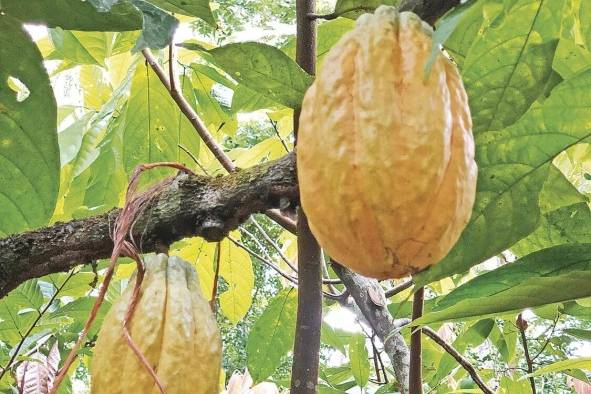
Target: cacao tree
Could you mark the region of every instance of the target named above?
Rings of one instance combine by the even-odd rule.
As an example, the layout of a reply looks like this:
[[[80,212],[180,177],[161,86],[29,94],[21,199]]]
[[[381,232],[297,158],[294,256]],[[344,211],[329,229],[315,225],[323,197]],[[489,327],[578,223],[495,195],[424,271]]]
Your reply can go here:
[[[288,1],[0,0],[0,391],[26,393],[110,392],[153,388],[153,392],[434,393],[582,393],[590,389],[591,353],[591,145],[591,3],[587,0],[384,0]],[[359,56],[354,30],[385,4],[392,15],[407,11],[428,35],[418,39],[412,26],[399,24],[406,38],[395,48],[385,35],[362,34],[369,44]],[[445,147],[454,127],[466,130],[457,146],[473,147],[473,175],[440,164],[455,156]],[[151,276],[153,261],[186,261],[181,274],[148,279],[140,290],[133,251],[142,257]],[[127,323],[121,318],[135,289],[143,295]],[[164,162],[178,167],[147,169],[136,179],[137,166]],[[137,215],[121,235],[116,230],[132,210]],[[217,345],[216,322],[221,336],[222,354],[203,351]],[[169,292],[180,300],[157,312]],[[440,186],[438,175],[453,173],[459,177]],[[115,329],[131,323],[131,341]],[[114,248],[118,257],[115,272],[108,269]],[[160,390],[157,384],[172,375],[176,381]],[[468,103],[458,110],[459,85]],[[199,314],[182,302],[199,300]],[[155,347],[133,350],[133,343],[149,343]],[[430,228],[427,239],[413,237],[425,228]],[[126,192],[137,179],[138,194]],[[458,206],[458,190],[469,191]],[[397,250],[400,239],[413,245]],[[117,250],[117,233],[125,244]]]

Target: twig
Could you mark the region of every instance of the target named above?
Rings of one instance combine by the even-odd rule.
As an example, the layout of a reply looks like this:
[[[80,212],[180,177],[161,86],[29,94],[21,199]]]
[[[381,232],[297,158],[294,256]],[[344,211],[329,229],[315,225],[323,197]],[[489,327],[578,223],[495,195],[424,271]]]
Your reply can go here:
[[[423,394],[422,383],[422,357],[421,334],[421,328],[415,327],[411,335],[410,356],[410,362],[409,391],[410,394]],[[414,295],[413,304],[412,319],[413,321],[421,317],[423,313],[424,288],[418,288]]]
[[[220,269],[221,261],[221,244],[219,241],[216,245],[216,259],[215,257],[216,263],[215,272],[214,276],[212,293],[210,303],[210,307],[213,313],[216,314],[216,300],[218,285],[218,281]]]
[[[164,71],[160,66],[150,50],[146,48],[141,52],[150,66],[156,74],[171,96],[179,108],[187,118],[203,141],[215,157],[228,172],[233,172],[237,169],[231,159],[225,153],[222,148],[209,132],[207,128],[198,115],[181,93],[175,88],[176,84],[170,81]],[[169,66],[172,70],[174,62],[169,62]]]
[[[523,319],[522,314],[519,314],[517,318],[516,324],[521,336],[521,340],[528,369],[528,373],[531,374],[533,373],[533,363],[529,353],[529,350],[525,333],[528,325],[526,320]],[[532,394],[537,394],[534,377],[530,376],[529,378],[530,384],[532,390]]]
[[[293,271],[297,273],[297,267],[291,263],[288,257],[284,254],[282,250],[271,238],[264,229],[253,216],[250,217],[251,221],[267,242],[269,244],[275,249],[281,258]]]
[[[40,311],[38,311],[39,315],[37,317],[23,336],[15,348],[11,357],[4,368],[0,372],[0,381],[5,374],[11,367],[19,353],[25,341],[40,320],[50,307],[57,297],[60,292],[71,278],[75,275],[73,269],[61,285],[55,292],[49,300],[45,307]]]
[[[413,284],[414,284],[412,280],[408,280],[408,281],[402,283],[384,292],[387,299],[413,286]]]
[[[548,345],[552,338],[557,325],[558,321],[560,318],[560,314],[559,314],[554,321],[549,335],[547,337],[544,344],[538,353],[531,359],[532,363],[542,354]],[[546,335],[547,331],[543,334]]]
[[[374,364],[374,369],[376,373],[376,379],[379,384],[381,381],[380,370],[378,360],[378,355],[377,357],[378,351],[374,343],[375,337],[375,333],[370,337],[370,341],[372,346],[372,351],[373,357],[372,357]]]
[[[290,151],[288,147],[283,139],[280,134],[277,128],[277,123],[273,121],[269,115],[267,115],[269,120],[276,135],[279,139],[283,146],[286,152],[289,153]]]
[[[478,374],[474,366],[454,348],[449,344],[442,338],[433,330],[429,327],[424,326],[422,329],[422,333],[429,337],[439,345],[449,354],[468,372],[472,379],[481,390],[486,394],[494,394],[493,390],[487,387],[484,382]]]
[[[205,168],[199,161],[195,155],[182,145],[180,144],[176,145],[187,154],[195,163],[202,171],[205,175],[209,176],[209,174],[207,170]]]

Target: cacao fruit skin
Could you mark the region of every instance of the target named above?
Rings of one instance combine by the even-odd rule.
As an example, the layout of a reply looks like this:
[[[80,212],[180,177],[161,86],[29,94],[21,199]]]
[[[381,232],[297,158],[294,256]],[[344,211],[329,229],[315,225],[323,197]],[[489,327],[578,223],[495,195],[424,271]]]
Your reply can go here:
[[[217,325],[208,303],[201,294],[195,269],[188,263],[177,257],[169,257],[164,254],[148,256],[144,260],[146,269],[139,300],[130,324],[131,337],[154,369],[168,394],[211,394],[219,392],[219,376],[221,365],[221,342]],[[119,300],[111,308],[104,319],[94,351],[91,367],[92,394],[138,393],[160,393],[153,379],[139,361],[123,337],[123,321],[135,282],[134,276]]]
[[[396,11],[393,7],[381,6],[373,14],[365,14],[358,19],[355,29],[349,32],[330,50],[316,79],[305,95],[299,120],[297,163],[301,202],[309,220],[311,229],[321,246],[338,262],[363,275],[379,279],[398,278],[420,271],[441,260],[456,242],[469,220],[475,196],[477,168],[474,158],[474,144],[467,96],[455,64],[438,52],[428,75],[424,67],[432,52],[431,28],[413,13]]]

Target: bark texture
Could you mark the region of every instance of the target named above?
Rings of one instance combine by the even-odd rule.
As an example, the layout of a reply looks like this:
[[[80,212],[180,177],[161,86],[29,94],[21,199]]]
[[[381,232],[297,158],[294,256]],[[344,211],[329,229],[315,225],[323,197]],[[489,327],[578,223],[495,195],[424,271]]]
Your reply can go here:
[[[295,206],[299,203],[295,165],[295,154],[291,153],[278,160],[220,177],[213,178],[183,174],[177,175],[172,183],[159,194],[135,224],[133,236],[143,252],[153,252],[158,244],[168,244],[189,236],[200,236],[211,241],[218,241],[222,239],[252,214],[288,205]],[[75,266],[110,256],[113,246],[110,234],[111,227],[120,210],[115,209],[105,214],[66,223],[58,223],[52,226],[11,236],[0,240],[0,298],[26,280],[57,272],[63,272]]]

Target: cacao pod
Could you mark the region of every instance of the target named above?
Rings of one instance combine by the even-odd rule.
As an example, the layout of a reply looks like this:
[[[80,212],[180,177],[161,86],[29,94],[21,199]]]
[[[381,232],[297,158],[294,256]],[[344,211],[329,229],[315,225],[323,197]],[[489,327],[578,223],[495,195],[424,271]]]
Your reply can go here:
[[[301,203],[308,217],[311,230],[321,245],[335,260],[361,274],[380,279],[401,277],[424,269],[442,259],[456,242],[468,221],[474,201],[477,172],[467,96],[456,67],[443,53],[437,53],[428,73],[425,66],[432,53],[432,29],[415,14],[407,12],[398,13],[394,7],[380,6],[374,13],[360,16],[354,29],[346,34],[329,52],[315,81],[305,94],[299,120],[297,163]]]
[[[201,294],[195,270],[190,264],[177,257],[169,257],[164,254],[145,257],[146,272],[141,287],[140,297],[129,325],[131,337],[155,371],[168,394],[210,394],[219,392],[219,375],[221,364],[221,343],[217,325],[208,303]],[[160,393],[153,379],[123,337],[123,321],[136,280],[133,278],[118,301],[114,303],[104,319],[94,351],[91,368],[92,394],[139,393]]]

